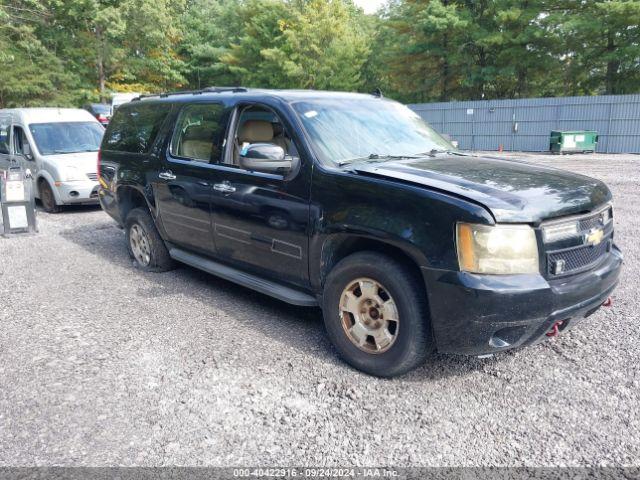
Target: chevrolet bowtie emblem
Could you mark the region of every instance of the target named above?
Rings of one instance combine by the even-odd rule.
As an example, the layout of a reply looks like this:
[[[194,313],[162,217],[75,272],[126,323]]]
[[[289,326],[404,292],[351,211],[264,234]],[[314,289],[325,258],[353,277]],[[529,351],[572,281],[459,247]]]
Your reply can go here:
[[[599,228],[594,228],[584,235],[584,243],[588,245],[598,245],[602,240],[604,236],[604,230]]]

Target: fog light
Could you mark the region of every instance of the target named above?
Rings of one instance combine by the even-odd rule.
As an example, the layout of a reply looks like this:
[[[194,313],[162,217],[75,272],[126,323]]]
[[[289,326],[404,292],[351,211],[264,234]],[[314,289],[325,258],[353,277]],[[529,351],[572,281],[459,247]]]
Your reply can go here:
[[[566,263],[564,259],[559,259],[555,261],[554,260],[552,267],[552,273],[556,275],[563,273],[565,271]]]

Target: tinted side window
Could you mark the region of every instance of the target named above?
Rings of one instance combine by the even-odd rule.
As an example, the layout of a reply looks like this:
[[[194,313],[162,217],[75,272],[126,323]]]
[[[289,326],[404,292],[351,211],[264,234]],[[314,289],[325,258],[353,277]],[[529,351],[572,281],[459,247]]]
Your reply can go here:
[[[0,124],[0,154],[9,154],[9,136],[10,126],[7,124],[3,124],[5,125]]]
[[[24,154],[24,143],[28,143],[26,137],[22,128],[17,126],[13,126],[14,138],[14,154]]]
[[[181,111],[171,146],[171,154],[178,157],[199,161],[215,163],[220,161],[226,126],[224,119],[224,106],[220,104],[198,104],[187,106]]]
[[[139,154],[148,152],[160,129],[163,122],[171,108],[169,104],[155,104],[147,105],[138,103],[133,105],[122,106],[116,112],[107,129],[102,147],[104,150],[120,151]]]

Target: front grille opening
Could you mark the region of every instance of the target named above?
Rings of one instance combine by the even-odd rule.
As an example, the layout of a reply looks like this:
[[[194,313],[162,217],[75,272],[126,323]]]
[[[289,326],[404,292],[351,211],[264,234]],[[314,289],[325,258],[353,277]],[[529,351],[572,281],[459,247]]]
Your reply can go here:
[[[548,254],[548,258],[549,274],[554,275],[560,275],[578,271],[595,264],[610,250],[610,240],[606,240],[595,246],[586,245],[563,251]],[[557,272],[553,267],[560,262],[564,262],[564,267],[561,272]]]
[[[552,277],[558,277],[586,270],[595,266],[611,250],[613,235],[613,212],[610,206],[595,213],[581,217],[576,220],[567,219],[566,224],[571,225],[577,221],[577,229],[574,228],[573,240],[569,240],[569,243],[575,243],[573,247],[547,252],[547,274]],[[597,235],[600,229],[604,237],[597,245],[588,244],[592,235]],[[564,223],[558,224],[554,223],[553,228],[561,227]]]

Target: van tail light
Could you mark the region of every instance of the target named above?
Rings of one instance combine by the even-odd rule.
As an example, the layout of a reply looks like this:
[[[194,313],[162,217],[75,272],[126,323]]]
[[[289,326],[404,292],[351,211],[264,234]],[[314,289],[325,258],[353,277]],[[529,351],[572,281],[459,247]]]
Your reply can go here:
[[[97,119],[99,121],[103,123],[108,122],[108,117],[102,114],[98,114]]]

